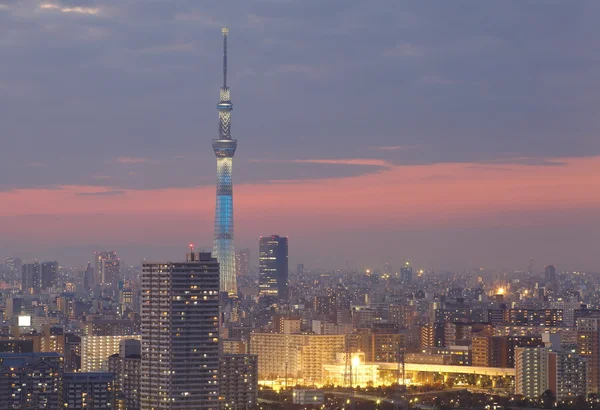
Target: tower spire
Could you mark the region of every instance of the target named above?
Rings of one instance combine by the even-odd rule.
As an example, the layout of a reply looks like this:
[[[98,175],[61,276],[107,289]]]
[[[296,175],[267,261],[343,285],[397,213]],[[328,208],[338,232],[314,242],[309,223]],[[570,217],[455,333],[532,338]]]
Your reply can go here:
[[[229,30],[227,27],[223,27],[225,28],[222,28],[223,40],[223,88],[227,89],[227,38]]]

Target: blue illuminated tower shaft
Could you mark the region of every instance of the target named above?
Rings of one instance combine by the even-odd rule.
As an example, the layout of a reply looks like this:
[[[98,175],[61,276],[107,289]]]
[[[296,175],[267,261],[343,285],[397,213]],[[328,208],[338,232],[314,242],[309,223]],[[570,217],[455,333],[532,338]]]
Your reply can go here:
[[[217,160],[217,182],[214,240],[213,256],[217,258],[220,265],[220,290],[231,295],[237,294],[235,259],[234,232],[232,168],[232,161],[237,145],[237,140],[231,139],[231,116],[232,106],[229,88],[227,84],[227,43],[228,29],[223,27],[222,31],[224,39],[223,74],[223,85],[220,90],[220,99],[217,107],[219,114],[219,139],[213,139],[213,147]]]

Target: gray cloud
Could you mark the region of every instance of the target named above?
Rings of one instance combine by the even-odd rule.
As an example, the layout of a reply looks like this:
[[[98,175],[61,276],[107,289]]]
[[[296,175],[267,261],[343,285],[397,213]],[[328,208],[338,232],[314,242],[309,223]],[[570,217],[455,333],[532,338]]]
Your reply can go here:
[[[230,81],[234,103],[233,132],[239,141],[236,166],[245,170],[237,181],[267,181],[272,173],[292,180],[306,177],[306,165],[285,163],[248,164],[250,158],[292,159],[373,157],[397,163],[476,162],[510,158],[546,158],[589,155],[600,153],[598,112],[600,97],[598,60],[600,5],[594,1],[506,1],[493,3],[468,0],[411,3],[383,0],[377,6],[361,1],[271,1],[214,3],[183,0],[176,3],[144,0],[100,1],[0,1],[0,49],[4,56],[0,71],[0,109],[5,114],[0,129],[3,148],[0,154],[0,185],[14,187],[69,183],[149,188],[214,178],[214,157],[209,140],[217,134],[215,103],[220,81],[221,25],[230,25]],[[114,158],[173,158],[194,152],[194,164],[114,164]],[[360,166],[321,166],[310,172],[311,177],[355,175]],[[26,166],[30,163],[44,163],[43,170]]]

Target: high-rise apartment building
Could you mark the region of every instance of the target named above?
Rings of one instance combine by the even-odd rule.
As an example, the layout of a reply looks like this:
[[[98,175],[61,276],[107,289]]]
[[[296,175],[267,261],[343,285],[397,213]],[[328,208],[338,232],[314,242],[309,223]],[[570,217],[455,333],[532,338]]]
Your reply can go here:
[[[108,362],[109,372],[113,373],[115,377],[115,388],[124,399],[125,408],[133,410],[140,408],[140,391],[141,369],[141,345],[139,341],[130,339],[124,340],[121,344],[120,352],[110,357]]]
[[[577,343],[579,351],[579,355],[583,358],[587,360],[587,385],[588,393],[599,393],[600,391],[600,318],[579,318],[577,321]]]
[[[62,407],[61,398],[61,387],[63,371],[63,357],[57,353],[0,353],[0,406],[4,409],[37,409],[41,408],[58,409]]]
[[[58,266],[59,268],[58,262],[54,261],[41,262],[41,288],[45,289],[50,287],[56,284],[57,275],[58,271]]]
[[[230,95],[230,90],[227,84],[227,48],[228,28],[222,28],[224,53],[223,58],[223,84],[220,90],[220,97],[217,107],[219,115],[219,135],[217,139],[213,139],[212,143],[214,152],[217,159],[217,182],[216,197],[214,243],[213,253],[220,265],[220,290],[231,295],[237,295],[236,269],[235,262],[234,227],[233,200],[232,165],[233,159],[237,146],[237,140],[231,138],[231,112],[233,107]]]
[[[144,263],[142,267],[141,285],[142,293],[141,314],[142,318],[141,409],[218,409],[219,327],[219,263],[208,253],[198,253],[190,252],[185,262]]]
[[[259,378],[284,377],[303,378],[307,384],[319,384],[324,382],[323,365],[335,362],[337,353],[344,352],[346,345],[346,335],[285,334],[265,333],[253,333],[250,337],[250,353],[258,356]]]
[[[108,361],[109,357],[119,352],[121,343],[123,340],[130,339],[140,340],[140,335],[129,335],[125,336],[81,336],[81,370],[85,372],[104,371],[108,370]]]
[[[549,375],[549,387],[558,401],[572,400],[577,397],[587,397],[587,362],[574,351],[567,350],[559,351],[549,353],[549,361],[548,365]]]
[[[545,391],[549,389],[549,373],[548,352],[546,348],[525,348],[517,347],[515,351],[515,394],[522,395],[528,398],[539,398]]]
[[[100,284],[116,288],[120,279],[120,261],[115,251],[107,251],[103,252],[97,252],[95,255],[95,265],[94,269],[95,275],[95,285]]]
[[[247,275],[250,271],[249,263],[250,259],[250,249],[240,249],[242,250],[237,250],[235,254],[236,258],[236,276],[243,276]]]
[[[251,408],[257,404],[258,396],[258,359],[256,355],[242,354],[222,354],[219,359],[219,386],[221,407],[236,409]]]
[[[259,244],[259,295],[282,299],[287,299],[289,295],[288,292],[288,238],[275,235],[265,237],[261,237]]]
[[[115,408],[115,399],[114,376],[111,372],[91,372],[89,373],[64,373],[62,383],[62,394],[63,408],[70,409],[111,409]]]

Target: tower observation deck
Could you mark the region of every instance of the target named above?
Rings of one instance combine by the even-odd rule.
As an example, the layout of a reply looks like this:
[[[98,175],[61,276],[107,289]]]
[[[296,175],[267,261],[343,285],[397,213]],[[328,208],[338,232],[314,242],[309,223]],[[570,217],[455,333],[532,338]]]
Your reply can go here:
[[[237,146],[237,140],[231,138],[231,112],[233,107],[230,97],[230,91],[227,85],[227,48],[228,28],[223,28],[223,84],[220,90],[220,97],[217,107],[219,118],[219,135],[217,139],[213,139],[212,144],[217,160],[217,177],[213,256],[217,259],[220,265],[220,290],[231,295],[237,295],[235,260],[233,203],[232,162]]]

